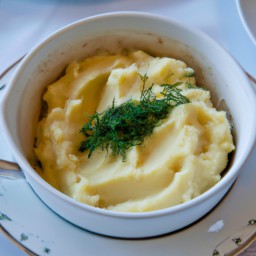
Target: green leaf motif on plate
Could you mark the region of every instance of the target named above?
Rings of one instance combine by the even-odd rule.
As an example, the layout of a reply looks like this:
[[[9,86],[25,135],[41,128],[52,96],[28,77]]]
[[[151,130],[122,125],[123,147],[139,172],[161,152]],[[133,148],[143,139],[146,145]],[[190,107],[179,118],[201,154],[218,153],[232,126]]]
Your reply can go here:
[[[12,221],[6,214],[0,212],[0,221],[5,220]]]
[[[20,236],[20,241],[25,241],[29,239],[29,237],[25,234],[23,232]]]

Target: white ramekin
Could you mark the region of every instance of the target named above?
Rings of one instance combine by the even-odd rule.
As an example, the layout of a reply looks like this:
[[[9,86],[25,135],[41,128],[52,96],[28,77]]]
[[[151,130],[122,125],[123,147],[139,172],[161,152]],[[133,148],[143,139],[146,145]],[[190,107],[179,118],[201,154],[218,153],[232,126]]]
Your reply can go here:
[[[128,12],[119,12],[100,15],[84,19],[67,26],[61,29],[32,49],[20,64],[8,85],[1,106],[0,122],[14,157],[24,173],[26,179],[38,196],[56,213],[74,224],[93,232],[116,237],[135,238],[147,237],[159,235],[180,229],[199,219],[212,209],[223,197],[236,179],[250,153],[255,142],[256,112],[256,103],[255,94],[250,83],[238,64],[217,44],[203,33],[193,28],[162,17],[144,13]],[[214,104],[227,110],[230,114],[234,128],[234,134],[236,149],[227,172],[217,184],[205,193],[186,203],[165,209],[142,213],[127,213],[110,211],[89,206],[76,201],[58,191],[41,178],[30,165],[30,160],[33,156],[33,143],[36,124],[40,108],[42,93],[46,85],[55,80],[67,64],[74,60],[79,60],[99,52],[116,52],[122,48],[129,48],[140,49],[156,55],[176,57],[183,60],[196,70],[197,78],[212,91]]]

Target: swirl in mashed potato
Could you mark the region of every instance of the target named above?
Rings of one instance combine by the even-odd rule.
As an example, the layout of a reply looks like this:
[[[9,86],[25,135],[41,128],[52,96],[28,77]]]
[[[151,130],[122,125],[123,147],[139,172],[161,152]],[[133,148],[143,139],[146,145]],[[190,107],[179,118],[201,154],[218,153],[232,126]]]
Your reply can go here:
[[[36,156],[40,162],[42,167],[40,174],[45,180],[57,189],[78,201],[97,207],[118,211],[133,212],[150,211],[165,208],[185,202],[192,199],[205,192],[220,180],[222,171],[226,168],[228,161],[228,154],[235,149],[233,142],[230,126],[224,111],[217,111],[213,106],[210,99],[210,91],[197,88],[193,70],[180,60],[164,57],[153,57],[141,51],[137,51],[126,55],[115,55],[90,57],[79,63],[75,62],[68,65],[64,75],[57,81],[49,85],[42,99],[48,104],[48,112],[38,125],[35,149]],[[116,106],[132,98],[139,100],[142,88],[141,74],[148,77],[147,85],[154,84],[154,89],[156,94],[161,91],[160,85],[164,83],[173,84],[177,82],[183,82],[180,86],[183,95],[189,99],[190,103],[177,106],[169,114],[154,130],[152,135],[145,138],[144,143],[129,150],[125,162],[121,157],[112,155],[100,150],[95,152],[88,159],[88,152],[82,153],[78,150],[80,143],[85,137],[78,131],[95,111],[102,112],[115,100]]]

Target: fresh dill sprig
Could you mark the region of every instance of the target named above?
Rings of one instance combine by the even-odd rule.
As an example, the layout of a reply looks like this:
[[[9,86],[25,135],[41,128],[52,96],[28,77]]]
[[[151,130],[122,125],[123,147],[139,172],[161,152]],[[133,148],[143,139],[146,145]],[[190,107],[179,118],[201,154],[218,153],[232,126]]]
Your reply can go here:
[[[177,87],[183,83],[179,82],[174,84],[162,84],[163,89],[161,93],[162,97],[158,99],[152,90],[153,88],[153,84],[147,89],[145,89],[145,85],[148,78],[146,75],[140,76],[143,83],[143,87],[139,101],[131,99],[118,106],[115,105],[115,100],[113,100],[112,105],[101,113],[95,112],[90,118],[88,122],[87,121],[79,131],[87,138],[80,143],[79,151],[82,152],[89,150],[88,159],[96,149],[106,150],[107,154],[110,149],[114,156],[121,155],[124,162],[126,159],[126,152],[134,146],[142,144],[145,137],[150,136],[153,132],[154,128],[159,125],[159,121],[166,118],[173,107],[183,104],[189,103],[189,99],[181,94],[181,90]]]
[[[195,76],[195,72],[196,71],[192,70],[191,71],[184,74],[184,77],[194,77]]]
[[[185,84],[188,89],[200,89],[206,91],[207,91],[209,90],[203,87],[200,87],[195,84],[189,83],[191,82],[186,82]]]

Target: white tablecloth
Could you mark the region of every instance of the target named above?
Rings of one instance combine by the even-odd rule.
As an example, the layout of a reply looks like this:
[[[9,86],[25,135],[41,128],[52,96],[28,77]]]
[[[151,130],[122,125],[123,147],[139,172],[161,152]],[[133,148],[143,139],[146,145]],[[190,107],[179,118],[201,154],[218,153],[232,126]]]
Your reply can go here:
[[[48,35],[61,27],[75,21],[89,16],[106,12],[121,11],[144,11],[162,15],[175,20],[192,25],[203,31],[209,35],[226,49],[244,68],[248,72],[256,78],[256,48],[245,31],[238,14],[235,0],[0,0],[0,73],[12,63],[31,49],[36,44],[42,40]],[[20,256],[25,254],[21,251],[2,235],[0,233],[0,256]]]

